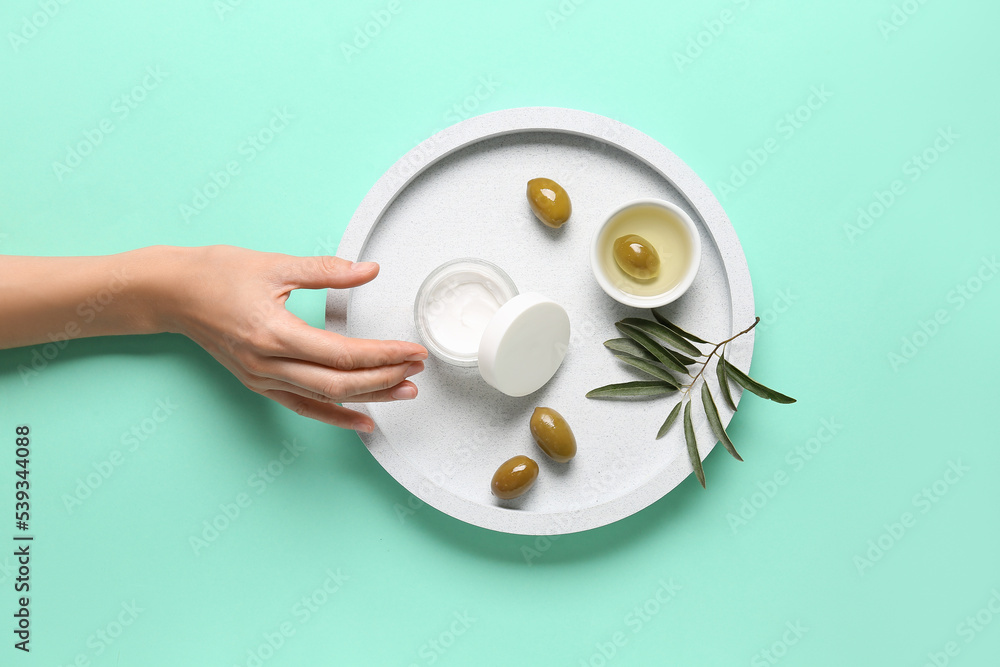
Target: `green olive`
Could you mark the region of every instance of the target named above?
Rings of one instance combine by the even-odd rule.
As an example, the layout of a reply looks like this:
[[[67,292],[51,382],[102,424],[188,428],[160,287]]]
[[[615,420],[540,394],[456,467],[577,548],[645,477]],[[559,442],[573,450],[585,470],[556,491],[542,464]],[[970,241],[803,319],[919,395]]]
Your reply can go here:
[[[613,252],[617,264],[624,272],[636,279],[645,280],[654,278],[659,274],[660,260],[657,250],[644,238],[634,234],[629,234],[618,238],[614,242]]]
[[[528,456],[518,455],[503,463],[494,474],[491,484],[492,494],[501,499],[510,499],[518,497],[528,491],[535,483],[539,470],[538,464]]]
[[[530,420],[530,430],[536,442],[545,454],[557,462],[567,462],[575,456],[577,449],[576,440],[566,420],[556,410],[540,407],[535,409]]]
[[[554,228],[561,227],[570,217],[572,208],[569,196],[559,183],[547,178],[536,178],[528,181],[527,186],[527,196],[530,207],[538,219],[547,226]]]

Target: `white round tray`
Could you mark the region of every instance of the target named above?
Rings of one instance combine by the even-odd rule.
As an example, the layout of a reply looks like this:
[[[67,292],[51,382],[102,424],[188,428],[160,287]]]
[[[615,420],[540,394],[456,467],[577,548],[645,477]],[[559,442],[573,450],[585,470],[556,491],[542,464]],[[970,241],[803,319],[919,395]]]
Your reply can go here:
[[[358,207],[339,245],[338,256],[351,260],[380,262],[382,272],[374,282],[356,289],[328,291],[326,329],[358,338],[419,340],[413,321],[413,301],[425,275],[447,260],[468,256],[494,261],[509,274],[521,292],[539,292],[563,304],[571,317],[572,335],[569,352],[556,376],[538,392],[522,398],[507,397],[483,382],[476,368],[455,368],[431,357],[415,380],[420,395],[413,401],[351,405],[374,418],[376,431],[361,438],[379,463],[416,497],[457,519],[496,531],[532,535],[562,534],[598,527],[629,516],[661,498],[692,472],[680,423],[658,442],[654,435],[680,394],[647,400],[608,401],[584,398],[586,391],[605,384],[648,378],[615,359],[601,342],[619,336],[613,322],[627,316],[650,317],[650,313],[617,304],[600,289],[589,269],[589,244],[594,227],[620,203],[645,196],[666,199],[682,207],[697,224],[703,239],[701,266],[694,284],[680,300],[660,310],[673,322],[708,340],[721,341],[753,323],[754,303],[749,272],[739,240],[720,204],[699,177],[670,151],[650,137],[620,122],[587,112],[557,108],[519,108],[473,117],[434,135],[406,154],[379,179]],[[527,424],[536,406],[552,407],[565,417],[576,435],[579,454],[568,464],[553,463],[535,445]],[[573,203],[572,217],[559,231],[546,228],[533,217],[524,195],[527,180],[544,176],[564,185]],[[542,468],[534,489],[517,500],[500,502],[490,494],[490,479],[499,464],[517,454],[531,455]],[[753,331],[728,346],[727,359],[748,370],[754,342]],[[693,415],[702,458],[716,443],[698,400]],[[717,400],[724,425],[733,413]],[[719,397],[714,372],[705,372],[714,394]]]

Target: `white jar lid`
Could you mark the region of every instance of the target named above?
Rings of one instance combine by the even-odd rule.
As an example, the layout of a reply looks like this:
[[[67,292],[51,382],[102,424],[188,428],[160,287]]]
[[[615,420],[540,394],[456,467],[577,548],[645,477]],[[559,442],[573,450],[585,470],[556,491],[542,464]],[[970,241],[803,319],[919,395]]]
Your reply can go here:
[[[514,297],[502,305],[489,322],[480,341],[478,353],[478,363],[480,374],[487,383],[509,396],[518,397],[527,395],[539,389],[551,379],[561,364],[567,351],[570,337],[570,321],[565,309],[554,301],[535,293],[525,293]]]

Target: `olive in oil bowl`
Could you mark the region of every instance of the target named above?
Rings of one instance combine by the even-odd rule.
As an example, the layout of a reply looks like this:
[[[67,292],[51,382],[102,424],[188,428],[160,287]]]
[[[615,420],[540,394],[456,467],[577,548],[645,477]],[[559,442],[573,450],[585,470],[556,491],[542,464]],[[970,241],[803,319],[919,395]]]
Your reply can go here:
[[[596,280],[608,295],[623,304],[641,308],[654,308],[668,304],[679,298],[692,284],[699,268],[701,255],[701,239],[697,227],[688,215],[674,203],[658,199],[640,199],[625,203],[612,211],[595,231],[591,244],[591,267]],[[654,253],[658,260],[656,271],[641,272],[634,270],[637,249]],[[632,237],[639,237],[639,244]],[[633,253],[630,258],[625,251]]]

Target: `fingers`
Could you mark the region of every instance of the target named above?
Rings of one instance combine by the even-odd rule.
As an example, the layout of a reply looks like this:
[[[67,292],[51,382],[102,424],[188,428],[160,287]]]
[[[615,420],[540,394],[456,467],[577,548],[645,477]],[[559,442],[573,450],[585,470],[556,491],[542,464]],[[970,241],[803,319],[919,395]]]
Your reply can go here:
[[[289,383],[307,391],[322,395],[328,400],[339,401],[348,400],[355,396],[379,392],[394,387],[405,379],[422,371],[425,365],[421,362],[411,362],[382,367],[349,371],[339,371],[308,362],[275,358],[270,365],[260,375]]]
[[[289,256],[287,263],[278,269],[279,274],[287,285],[293,289],[351,288],[369,282],[377,276],[380,267],[374,262],[353,263],[337,257],[325,256],[297,257]]]
[[[348,370],[385,366],[424,360],[428,355],[426,348],[416,343],[393,340],[375,340],[350,338],[318,328],[312,327],[289,312],[288,322],[279,333],[285,352],[281,355],[337,369]]]
[[[332,403],[324,403],[316,401],[288,392],[277,390],[266,390],[263,394],[300,415],[343,428],[369,433],[374,430],[374,422],[368,417],[356,411],[345,408]]]
[[[407,380],[391,388],[375,392],[357,395],[344,399],[343,402],[387,402],[401,400],[410,400],[416,398],[418,391],[416,385]]]
[[[267,391],[282,391],[300,396],[315,401],[326,403],[332,403],[349,402],[353,403],[364,402],[389,402],[416,398],[418,391],[416,385],[407,380],[387,389],[343,398],[333,399],[329,397],[277,379],[263,378],[262,381],[246,385],[259,393],[263,394]]]

